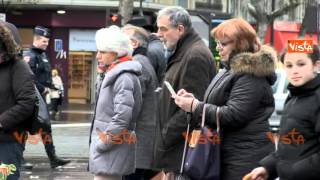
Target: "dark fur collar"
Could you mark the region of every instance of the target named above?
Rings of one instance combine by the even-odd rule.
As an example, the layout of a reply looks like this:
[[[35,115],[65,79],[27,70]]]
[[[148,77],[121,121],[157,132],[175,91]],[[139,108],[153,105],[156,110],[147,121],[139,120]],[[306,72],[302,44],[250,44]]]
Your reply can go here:
[[[232,72],[237,73],[242,73],[251,74],[259,77],[263,77],[273,75],[275,71],[275,63],[277,59],[276,52],[270,47],[266,46],[262,46],[261,50],[255,53],[241,53],[234,56],[230,61],[230,65]]]

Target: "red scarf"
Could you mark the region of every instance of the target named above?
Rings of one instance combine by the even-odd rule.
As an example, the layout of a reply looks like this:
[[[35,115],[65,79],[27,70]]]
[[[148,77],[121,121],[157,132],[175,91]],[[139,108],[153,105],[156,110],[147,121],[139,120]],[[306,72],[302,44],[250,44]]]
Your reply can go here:
[[[123,62],[130,61],[132,60],[132,57],[130,56],[124,56],[118,59],[113,62],[112,63],[108,68],[107,71],[108,72],[113,69],[117,65]]]

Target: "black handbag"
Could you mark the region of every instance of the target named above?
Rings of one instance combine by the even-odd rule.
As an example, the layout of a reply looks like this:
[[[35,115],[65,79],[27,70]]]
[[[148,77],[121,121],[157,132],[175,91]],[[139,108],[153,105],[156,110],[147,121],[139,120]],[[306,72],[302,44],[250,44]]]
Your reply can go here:
[[[201,128],[199,129],[193,130],[191,138],[192,139],[186,138],[186,140],[189,140],[189,145],[187,149],[187,153],[185,159],[183,172],[191,179],[208,180],[220,180],[220,130],[219,111],[220,107],[217,107],[216,115],[216,119],[217,129],[213,130],[205,126],[205,113],[206,105],[204,105],[202,116]],[[187,136],[185,137],[189,137],[189,127],[188,125]]]
[[[26,125],[26,129],[31,135],[35,135],[42,131],[45,125],[46,127],[51,125],[49,113],[46,102],[45,102],[35,84],[34,87],[36,95],[36,99],[33,110],[32,114],[27,118]],[[11,64],[10,71],[10,75],[11,73],[12,75],[14,70]],[[11,80],[11,85],[12,83],[12,78]]]
[[[35,104],[33,113],[31,117],[31,121],[28,128],[29,134],[34,135],[39,133],[43,130],[44,126],[50,126],[50,118],[48,110],[47,105],[41,95],[37,88],[35,86],[36,98],[37,99]]]

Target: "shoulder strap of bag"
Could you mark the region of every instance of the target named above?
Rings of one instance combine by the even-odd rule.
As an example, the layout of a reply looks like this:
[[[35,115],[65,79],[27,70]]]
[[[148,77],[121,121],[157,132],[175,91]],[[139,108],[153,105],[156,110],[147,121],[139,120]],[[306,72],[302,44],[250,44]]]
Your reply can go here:
[[[187,130],[185,138],[184,148],[183,151],[183,155],[180,168],[180,174],[183,174],[184,165],[185,161],[185,157],[187,152],[188,141],[190,128],[190,124],[192,116],[192,114],[191,113],[187,113]]]
[[[219,134],[220,128],[220,122],[219,115],[220,107],[217,106],[216,111],[216,124],[217,128],[216,130]],[[205,123],[205,115],[206,105],[205,103],[202,114],[201,128],[203,128]]]
[[[203,128],[205,123],[205,117],[206,107],[206,103],[203,108],[202,115],[201,128]]]
[[[220,107],[217,106],[216,113],[216,123],[217,129],[216,130],[219,135],[220,131]]]

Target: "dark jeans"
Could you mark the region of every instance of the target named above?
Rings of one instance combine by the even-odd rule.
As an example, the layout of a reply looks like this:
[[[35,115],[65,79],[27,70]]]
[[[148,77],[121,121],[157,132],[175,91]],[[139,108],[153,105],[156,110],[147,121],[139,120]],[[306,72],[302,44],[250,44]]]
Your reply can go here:
[[[10,171],[14,174],[11,174],[7,176],[7,180],[18,180],[20,176],[21,161],[24,149],[24,144],[21,144],[17,142],[0,142],[0,160],[2,164],[9,165],[16,168],[16,171]],[[3,174],[2,168],[0,172],[1,173],[0,176],[4,175]]]

